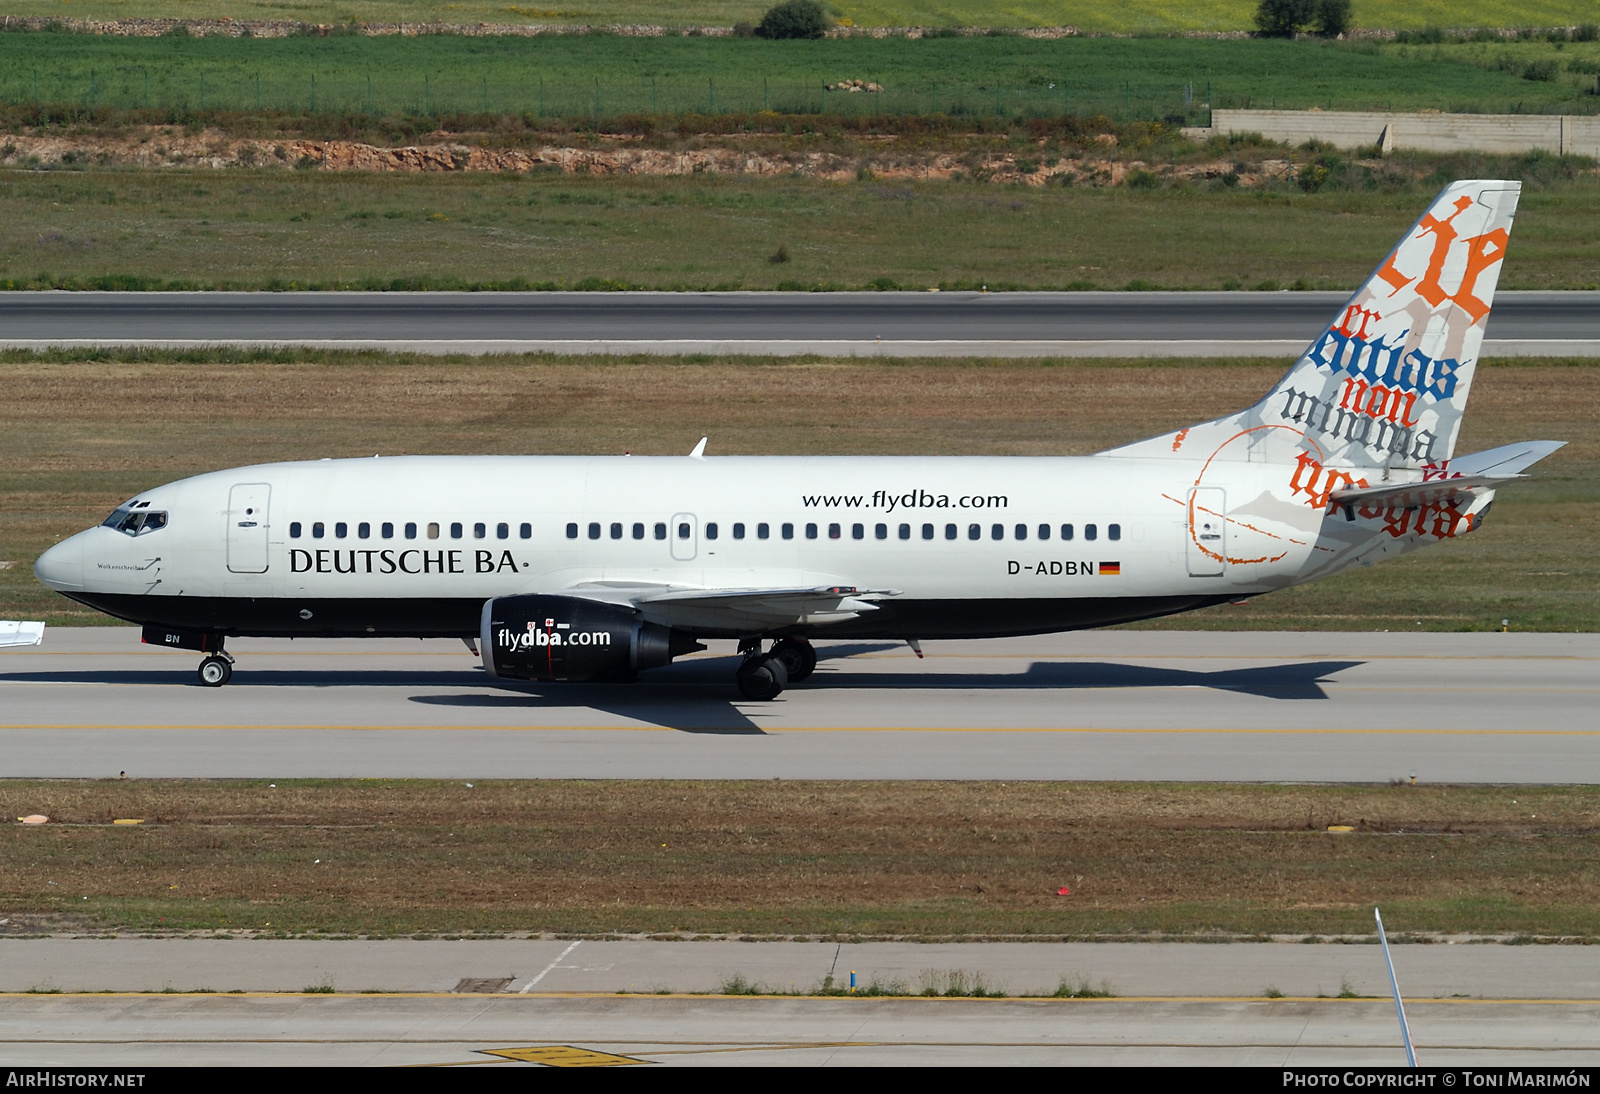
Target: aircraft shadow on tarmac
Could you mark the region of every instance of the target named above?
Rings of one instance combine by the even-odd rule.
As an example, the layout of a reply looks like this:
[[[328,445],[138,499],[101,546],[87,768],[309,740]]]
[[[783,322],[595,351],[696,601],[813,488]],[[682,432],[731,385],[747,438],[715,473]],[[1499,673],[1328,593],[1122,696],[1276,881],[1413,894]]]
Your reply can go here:
[[[795,699],[810,691],[889,689],[948,690],[1060,690],[1200,687],[1277,700],[1328,700],[1322,684],[1332,675],[1365,663],[1358,661],[1317,661],[1204,672],[1102,662],[1034,662],[1024,673],[834,673],[821,666],[815,675],[786,694]],[[411,696],[412,703],[463,708],[555,711],[576,708],[596,710],[691,733],[763,734],[758,719],[768,705],[743,703],[728,694],[736,658],[701,658],[654,673],[634,685],[581,685],[499,684],[501,690],[449,695]],[[823,651],[823,661],[850,655],[836,647]],[[874,652],[894,646],[854,648],[849,653]]]
[[[636,684],[541,684],[486,680],[475,662],[465,662],[460,670],[259,670],[242,661],[233,687],[357,687],[474,689],[450,694],[409,695],[410,702],[429,706],[554,712],[578,708],[600,711],[689,733],[762,735],[763,712],[780,709],[741,701],[733,689],[734,656],[691,659],[650,673]],[[1034,662],[1023,672],[943,672],[931,671],[837,672],[826,662],[902,648],[898,643],[858,643],[819,647],[819,671],[785,695],[795,701],[808,692],[874,690],[969,691],[1147,689],[1199,687],[1276,700],[1320,700],[1330,698],[1322,686],[1329,676],[1364,663],[1360,661],[1296,662],[1208,672],[1106,662]],[[64,670],[4,674],[8,683],[199,686],[188,666],[173,671]]]

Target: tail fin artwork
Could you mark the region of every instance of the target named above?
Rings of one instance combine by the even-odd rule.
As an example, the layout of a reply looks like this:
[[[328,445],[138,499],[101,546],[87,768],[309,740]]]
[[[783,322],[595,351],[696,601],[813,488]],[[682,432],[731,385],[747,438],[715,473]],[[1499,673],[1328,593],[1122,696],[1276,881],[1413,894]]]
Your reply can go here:
[[[1320,466],[1348,470],[1369,481],[1404,480],[1451,459],[1457,439],[1520,192],[1516,181],[1464,180],[1445,187],[1422,216],[1263,400],[1243,412],[1114,450],[1107,455],[1180,457],[1261,462],[1313,461]]]

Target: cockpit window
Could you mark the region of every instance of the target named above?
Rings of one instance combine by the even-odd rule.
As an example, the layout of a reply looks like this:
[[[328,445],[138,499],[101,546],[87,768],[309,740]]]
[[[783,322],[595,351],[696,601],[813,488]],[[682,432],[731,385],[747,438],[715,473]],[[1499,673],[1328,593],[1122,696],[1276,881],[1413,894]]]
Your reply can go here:
[[[130,536],[137,536],[162,529],[168,524],[168,513],[161,511],[153,511],[146,509],[135,509],[125,506],[117,509],[103,522],[104,526],[113,528]]]

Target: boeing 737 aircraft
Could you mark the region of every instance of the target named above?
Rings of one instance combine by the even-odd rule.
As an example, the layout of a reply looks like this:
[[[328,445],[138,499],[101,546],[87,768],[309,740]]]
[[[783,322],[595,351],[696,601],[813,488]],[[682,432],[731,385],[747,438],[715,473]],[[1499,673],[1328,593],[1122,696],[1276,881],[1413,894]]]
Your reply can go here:
[[[456,636],[474,643],[490,676],[537,681],[629,680],[715,638],[737,639],[743,658],[736,683],[748,699],[770,699],[814,670],[813,637],[919,640],[1019,635],[1093,627],[1175,613],[1297,585],[1477,530],[1499,486],[1562,444],[1539,440],[1456,458],[1455,447],[1517,202],[1519,183],[1478,179],[1450,184],[1273,389],[1252,408],[1084,458],[706,458],[704,441],[687,457],[401,457],[286,463],[217,471],[146,491],[39,557],[37,578],[72,599],[143,627],[144,642],[202,652],[200,682],[218,687],[232,676],[225,640],[233,636]]]

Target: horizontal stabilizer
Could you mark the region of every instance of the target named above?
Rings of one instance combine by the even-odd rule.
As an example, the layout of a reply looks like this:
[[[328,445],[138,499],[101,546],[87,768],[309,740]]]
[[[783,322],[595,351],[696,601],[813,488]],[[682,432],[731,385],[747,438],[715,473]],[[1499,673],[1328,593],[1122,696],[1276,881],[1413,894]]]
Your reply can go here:
[[[1444,467],[1451,476],[1488,475],[1507,477],[1518,475],[1528,467],[1551,454],[1568,442],[1541,440],[1516,443],[1458,457],[1448,462]]]
[[[1359,487],[1334,491],[1329,496],[1330,503],[1337,506],[1355,505],[1400,508],[1455,505],[1473,495],[1475,491],[1490,488],[1525,477],[1518,475],[1502,476],[1474,475],[1450,479],[1404,484],[1388,484],[1375,487]]]
[[[1477,492],[1525,477],[1520,472],[1562,447],[1566,441],[1528,441],[1470,454],[1446,462],[1433,477],[1420,482],[1383,484],[1376,486],[1363,486],[1334,491],[1328,497],[1333,505],[1358,505],[1400,508],[1457,504]]]
[[[46,624],[39,621],[22,621],[0,620],[0,647],[32,646],[41,644]]]

